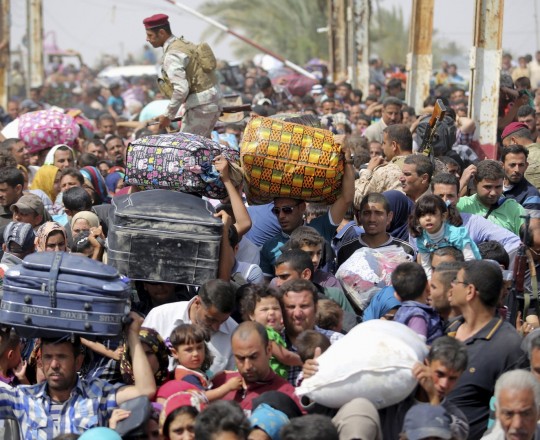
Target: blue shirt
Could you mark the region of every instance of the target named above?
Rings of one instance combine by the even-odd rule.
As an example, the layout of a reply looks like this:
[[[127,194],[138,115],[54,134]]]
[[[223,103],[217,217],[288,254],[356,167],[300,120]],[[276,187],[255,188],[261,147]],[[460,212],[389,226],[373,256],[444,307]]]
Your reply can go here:
[[[265,276],[269,277],[273,277],[275,273],[275,263],[277,259],[282,253],[281,249],[285,243],[289,240],[289,236],[282,231],[279,232],[279,233],[265,242],[261,250],[260,261],[259,267],[260,266]],[[330,218],[330,213],[328,210],[328,213],[315,218],[307,226],[313,227],[320,235],[324,237],[327,242],[331,242],[338,226],[333,224]]]
[[[55,426],[51,413],[51,400],[47,392],[47,382],[30,386],[21,386],[11,389],[0,388],[0,416],[8,415],[17,418],[20,424],[22,438],[26,440],[49,440],[60,434],[70,433],[81,434],[88,429],[98,426],[106,426],[109,417],[113,409],[117,407],[116,398],[116,392],[124,384],[114,384],[98,379],[84,381],[79,378],[68,400],[63,403],[58,418],[58,426]]]

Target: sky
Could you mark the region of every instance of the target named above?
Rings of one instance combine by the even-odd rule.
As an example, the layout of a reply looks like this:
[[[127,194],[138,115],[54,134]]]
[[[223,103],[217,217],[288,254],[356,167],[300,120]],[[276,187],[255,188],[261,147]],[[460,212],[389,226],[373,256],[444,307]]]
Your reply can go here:
[[[169,14],[173,32],[178,35],[183,35],[189,40],[199,43],[202,33],[209,27],[207,23],[183,11],[165,0],[43,0],[44,29],[46,36],[45,44],[51,44],[54,37],[57,45],[61,50],[72,49],[80,51],[85,61],[93,67],[101,53],[107,52],[124,58],[129,53],[140,54],[145,43],[145,36],[142,21],[145,17],[157,13]],[[504,10],[503,39],[503,49],[512,53],[515,57],[540,50],[540,43],[536,28],[540,26],[540,19],[535,14],[534,3],[540,15],[540,0],[506,0]],[[469,50],[472,45],[475,0],[435,0],[434,25],[438,38],[454,40],[465,48],[464,59],[468,59]],[[26,0],[11,0],[11,50],[16,50],[21,47],[26,24]],[[217,57],[231,61],[237,61],[230,46],[233,37],[222,35],[215,41],[209,40]],[[410,19],[412,0],[371,0],[374,7],[381,6],[386,8],[401,7],[406,20]],[[197,9],[205,0],[182,0],[184,4]]]

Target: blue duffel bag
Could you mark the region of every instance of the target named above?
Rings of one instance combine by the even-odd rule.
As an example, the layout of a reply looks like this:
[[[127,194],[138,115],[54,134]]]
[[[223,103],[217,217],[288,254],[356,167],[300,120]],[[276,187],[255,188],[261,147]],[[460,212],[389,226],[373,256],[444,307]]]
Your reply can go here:
[[[126,317],[130,310],[130,287],[129,280],[122,278],[114,267],[102,263],[85,257],[62,252],[40,252],[28,255],[22,263],[9,269],[5,274],[3,287],[4,291],[0,309],[0,322],[14,327],[22,337],[55,337],[71,333],[76,333],[91,338],[116,336],[120,334]]]

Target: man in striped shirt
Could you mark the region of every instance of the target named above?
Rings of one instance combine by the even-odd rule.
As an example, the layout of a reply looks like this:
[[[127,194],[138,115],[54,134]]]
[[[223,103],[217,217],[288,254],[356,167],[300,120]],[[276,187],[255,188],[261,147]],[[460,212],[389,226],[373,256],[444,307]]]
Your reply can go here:
[[[46,380],[42,383],[30,386],[21,386],[11,389],[0,389],[0,417],[15,417],[19,422],[24,440],[49,440],[61,434],[73,433],[80,434],[89,429],[98,426],[105,426],[112,410],[125,401],[143,395],[152,398],[157,390],[153,373],[139,338],[139,333],[143,319],[133,312],[129,315],[134,319],[127,332],[128,347],[131,354],[135,384],[131,386],[115,385],[100,379],[83,380],[76,374],[83,362],[79,336],[66,336],[58,339],[42,339],[41,351],[42,369]]]

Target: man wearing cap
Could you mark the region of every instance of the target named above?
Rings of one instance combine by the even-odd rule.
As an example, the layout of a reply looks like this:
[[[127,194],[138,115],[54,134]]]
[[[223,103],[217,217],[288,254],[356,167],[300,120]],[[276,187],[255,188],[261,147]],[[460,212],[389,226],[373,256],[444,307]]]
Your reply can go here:
[[[1,278],[3,278],[5,271],[11,267],[21,263],[26,256],[34,252],[35,248],[35,234],[31,226],[27,223],[15,222],[10,222],[4,230],[3,237],[4,242],[2,246],[4,253],[0,262]]]
[[[536,188],[540,190],[540,143],[535,143],[535,140],[528,127],[524,122],[511,122],[504,130],[501,136],[503,146],[506,146],[514,144],[521,145],[527,148],[529,152],[528,159],[530,165],[525,173],[525,178],[533,184]]]
[[[221,94],[215,74],[215,59],[208,45],[195,45],[173,35],[171,31],[168,16],[164,14],[157,14],[142,20],[146,30],[147,41],[155,48],[163,46],[164,52],[159,82],[161,91],[170,99],[166,114],[159,117],[159,128],[164,129],[170,125],[171,119],[176,117],[182,104],[186,107],[182,120],[181,131],[209,137],[212,130],[220,115],[219,101]],[[200,49],[206,49],[203,53]]]
[[[40,226],[46,221],[50,220],[50,215],[46,213],[44,205],[40,197],[34,194],[25,194],[15,203],[9,208],[13,214],[13,221],[21,222],[30,224],[32,228],[36,230]]]
[[[441,405],[432,405],[424,403],[419,403],[411,408],[407,413],[404,421],[403,432],[407,440],[440,440],[438,439],[448,440],[453,439],[452,432],[450,428],[451,419],[446,410]]]

